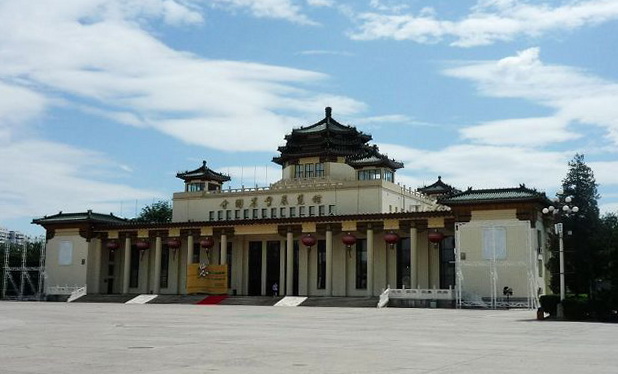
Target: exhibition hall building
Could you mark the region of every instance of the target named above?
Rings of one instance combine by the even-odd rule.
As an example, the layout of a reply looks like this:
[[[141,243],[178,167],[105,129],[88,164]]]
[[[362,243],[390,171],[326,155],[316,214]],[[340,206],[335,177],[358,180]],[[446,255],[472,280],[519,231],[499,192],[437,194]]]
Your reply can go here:
[[[79,289],[88,294],[161,295],[298,296],[315,298],[338,297],[391,298],[387,302],[410,306],[441,305],[463,307],[536,307],[539,296],[546,292],[548,275],[545,264],[549,257],[547,220],[540,211],[549,204],[546,195],[524,185],[493,189],[457,189],[438,178],[434,184],[417,188],[406,187],[397,182],[397,172],[404,164],[382,154],[370,135],[334,120],[331,108],[326,108],[325,117],[317,123],[293,129],[285,138],[272,162],[281,167],[281,179],[269,186],[233,189],[226,185],[232,178],[212,169],[205,161],[193,169],[177,173],[179,192],[173,193],[171,222],[145,223],[90,211],[50,215],[32,221],[46,228],[45,287],[47,295],[66,293],[67,289]]]

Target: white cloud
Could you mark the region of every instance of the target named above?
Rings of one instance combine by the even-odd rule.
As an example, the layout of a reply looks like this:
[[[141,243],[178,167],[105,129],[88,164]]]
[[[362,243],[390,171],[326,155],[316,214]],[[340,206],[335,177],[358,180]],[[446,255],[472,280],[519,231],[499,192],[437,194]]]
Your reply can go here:
[[[534,118],[508,119],[504,120],[490,121],[481,125],[467,127],[460,131],[463,138],[468,139],[481,144],[498,145],[510,145],[534,147],[576,139],[581,137],[581,135],[565,130],[568,123],[569,122],[557,117],[540,117]]]
[[[154,128],[188,143],[229,150],[272,150],[278,143],[280,134],[288,130],[290,121],[295,122],[311,111],[319,111],[328,104],[343,114],[355,113],[366,108],[364,104],[350,98],[306,89],[304,85],[318,83],[327,77],[317,72],[253,63],[202,59],[190,54],[176,51],[159,42],[140,25],[151,17],[163,17],[167,1],[151,0],[146,2],[94,0],[88,3],[74,2],[51,8],[46,1],[35,4],[18,1],[5,2],[0,5],[0,48],[5,52],[0,63],[0,77],[14,90],[32,87],[30,91],[42,97],[69,94],[93,103],[91,108],[79,107],[129,125]],[[276,2],[259,2],[265,6]],[[194,12],[193,8],[186,8],[186,12]],[[185,3],[176,2],[174,8]]]
[[[353,54],[349,52],[344,51],[324,50],[305,50],[307,51],[302,51],[297,54],[304,55],[330,55],[349,56],[353,56]]]
[[[217,5],[227,7],[233,9],[246,9],[254,16],[260,18],[284,19],[295,23],[307,25],[317,25],[317,23],[309,18],[301,12],[303,9],[292,0],[211,0],[211,5]]]
[[[335,2],[334,0],[306,0],[306,2],[309,6],[320,7],[330,7],[334,6]]]
[[[491,122],[480,126],[470,127],[462,130],[462,137],[487,144],[513,144],[535,146],[576,139],[581,135],[573,130],[585,126],[600,127],[606,131],[607,137],[596,142],[603,141],[618,145],[618,108],[615,104],[618,100],[618,84],[599,78],[579,69],[566,66],[546,64],[539,59],[539,48],[531,48],[500,60],[469,63],[445,70],[446,75],[473,81],[482,95],[493,97],[515,98],[527,100],[554,110],[553,115],[541,118],[508,119]],[[526,143],[526,136],[530,137]]]
[[[561,1],[555,5],[548,2],[516,1],[510,0],[480,0],[465,17],[458,20],[446,20],[438,18],[432,8],[425,8],[417,13],[401,13],[402,8],[393,9],[385,6],[380,6],[381,2],[372,0],[378,12],[367,12],[354,16],[360,25],[358,30],[350,34],[353,39],[360,40],[390,39],[401,40],[409,40],[420,43],[433,43],[440,42],[447,38],[453,38],[452,46],[469,47],[492,44],[501,41],[509,41],[521,36],[536,37],[555,30],[570,30],[618,19],[618,3],[614,0]]]
[[[394,144],[382,144],[381,149],[388,153],[390,157],[403,161],[406,168],[399,172],[397,179],[409,186],[415,187],[434,182],[440,174],[444,182],[459,188],[466,188],[470,186],[475,188],[514,187],[523,182],[530,187],[541,189],[552,189],[566,173],[568,160],[572,156],[571,152],[536,151],[523,147],[488,146],[470,145],[456,145],[437,150],[416,149]]]
[[[3,145],[0,149],[0,159],[9,161],[2,164],[2,177],[0,181],[0,220],[18,217],[28,217],[39,216],[41,212],[68,211],[82,211],[89,209],[105,212],[115,211],[120,200],[144,199],[162,195],[158,191],[139,190],[125,185],[97,180],[97,176],[104,172],[117,175],[123,167],[106,160],[103,155],[88,151],[46,141],[25,140]]]

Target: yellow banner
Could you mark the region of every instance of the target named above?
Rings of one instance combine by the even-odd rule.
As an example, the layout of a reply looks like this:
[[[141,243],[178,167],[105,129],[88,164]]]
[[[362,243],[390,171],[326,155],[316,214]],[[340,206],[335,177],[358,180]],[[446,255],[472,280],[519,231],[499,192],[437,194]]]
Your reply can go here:
[[[187,271],[187,293],[190,294],[202,293],[216,295],[227,294],[228,276],[228,265],[217,265],[189,264]]]

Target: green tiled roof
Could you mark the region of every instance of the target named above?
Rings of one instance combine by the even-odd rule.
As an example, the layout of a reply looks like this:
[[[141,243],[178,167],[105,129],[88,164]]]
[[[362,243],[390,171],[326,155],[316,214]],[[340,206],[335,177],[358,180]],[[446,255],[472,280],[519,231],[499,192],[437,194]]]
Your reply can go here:
[[[532,189],[526,188],[523,184],[520,187],[499,189],[483,189],[477,190],[469,189],[465,191],[450,195],[445,197],[439,201],[441,204],[450,205],[462,203],[496,202],[507,201],[524,201],[539,200],[544,201],[548,199],[545,194]]]
[[[33,219],[32,223],[41,225],[52,224],[79,222],[90,221],[88,222],[111,223],[125,223],[129,221],[123,218],[117,217],[112,214],[106,214],[96,213],[89,210],[87,212],[71,213],[66,213],[60,212],[57,214],[49,216],[44,216],[43,218]]]

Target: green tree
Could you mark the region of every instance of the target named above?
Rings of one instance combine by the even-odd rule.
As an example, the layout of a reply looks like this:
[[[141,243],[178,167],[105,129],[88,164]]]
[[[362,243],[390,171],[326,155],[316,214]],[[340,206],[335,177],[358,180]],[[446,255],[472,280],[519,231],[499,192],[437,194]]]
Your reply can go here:
[[[562,182],[563,191],[556,195],[560,201],[564,201],[569,195],[572,199],[569,205],[579,207],[578,213],[563,214],[561,218],[564,225],[565,265],[567,290],[572,293],[579,294],[590,294],[593,280],[603,271],[599,268],[601,261],[601,256],[594,243],[595,236],[599,229],[600,221],[598,203],[599,196],[596,182],[592,169],[586,165],[582,154],[576,154],[568,164],[569,170]]]
[[[171,204],[167,201],[159,201],[144,207],[141,211],[139,215],[134,220],[140,222],[156,223],[171,222],[172,216],[172,209]]]

